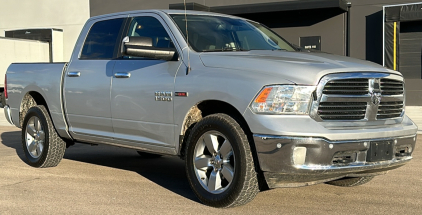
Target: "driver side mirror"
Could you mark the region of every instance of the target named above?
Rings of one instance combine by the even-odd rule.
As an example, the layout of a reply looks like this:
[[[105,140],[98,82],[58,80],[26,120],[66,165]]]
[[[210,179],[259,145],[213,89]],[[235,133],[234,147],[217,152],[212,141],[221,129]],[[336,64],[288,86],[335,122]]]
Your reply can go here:
[[[177,52],[175,48],[161,48],[153,47],[152,38],[139,36],[133,37],[126,36],[122,42],[122,47],[121,54],[124,56],[142,57],[169,61],[177,59]]]

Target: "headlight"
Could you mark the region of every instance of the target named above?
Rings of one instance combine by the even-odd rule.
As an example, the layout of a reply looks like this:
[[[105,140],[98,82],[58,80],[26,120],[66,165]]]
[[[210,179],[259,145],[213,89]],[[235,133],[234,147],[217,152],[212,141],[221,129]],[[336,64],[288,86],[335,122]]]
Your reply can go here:
[[[251,104],[250,107],[254,113],[261,114],[308,114],[308,108],[312,94],[316,87],[314,86],[306,86],[284,85],[275,85],[273,86],[268,86],[261,90],[261,91]]]

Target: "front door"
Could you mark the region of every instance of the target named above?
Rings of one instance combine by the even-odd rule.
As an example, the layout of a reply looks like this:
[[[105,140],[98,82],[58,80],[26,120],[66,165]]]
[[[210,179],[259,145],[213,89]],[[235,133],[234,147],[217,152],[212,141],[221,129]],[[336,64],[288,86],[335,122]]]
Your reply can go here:
[[[173,110],[174,82],[177,71],[182,61],[168,61],[135,57],[129,57],[125,56],[117,60],[114,66],[112,82],[111,99],[112,122],[116,141],[120,140],[138,147],[165,147],[170,148],[174,147],[174,129]],[[174,47],[172,40],[160,17],[154,14],[146,15],[132,17],[128,29],[127,36],[139,36],[152,38],[154,47]]]

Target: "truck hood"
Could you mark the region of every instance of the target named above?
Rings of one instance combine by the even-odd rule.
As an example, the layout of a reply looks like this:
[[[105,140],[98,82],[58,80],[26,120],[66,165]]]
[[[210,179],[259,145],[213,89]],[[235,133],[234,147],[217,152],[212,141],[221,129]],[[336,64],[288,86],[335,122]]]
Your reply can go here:
[[[347,57],[324,53],[314,53],[292,52],[276,50],[253,50],[245,52],[215,52],[201,53],[200,57],[205,67],[222,68],[237,70],[245,72],[253,72],[260,73],[271,78],[278,77],[297,84],[316,85],[321,77],[331,73],[354,72],[379,72],[396,74],[402,76],[399,72],[387,69],[377,64],[367,61]]]

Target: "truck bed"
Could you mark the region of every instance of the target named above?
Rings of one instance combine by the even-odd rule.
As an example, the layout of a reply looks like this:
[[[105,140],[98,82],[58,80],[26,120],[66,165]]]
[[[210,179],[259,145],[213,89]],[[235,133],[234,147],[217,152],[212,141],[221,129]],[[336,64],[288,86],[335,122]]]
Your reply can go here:
[[[12,118],[13,124],[20,127],[19,118],[20,107],[23,97],[28,93],[39,93],[44,98],[52,119],[57,131],[61,130],[65,131],[65,125],[61,99],[62,92],[61,85],[64,70],[65,70],[67,63],[63,62],[64,63],[14,63],[10,65],[7,71],[7,82],[12,84],[8,84],[8,93],[9,97],[7,103],[10,107],[13,113]]]

